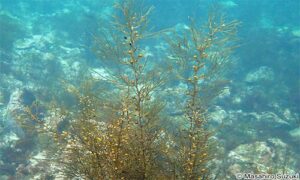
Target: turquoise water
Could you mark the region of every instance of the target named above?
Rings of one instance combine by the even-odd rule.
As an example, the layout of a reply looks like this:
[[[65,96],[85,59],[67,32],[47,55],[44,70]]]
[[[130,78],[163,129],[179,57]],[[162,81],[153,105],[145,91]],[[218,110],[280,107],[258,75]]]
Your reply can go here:
[[[150,58],[147,71],[155,70],[156,65],[168,74],[168,81],[152,94],[150,99],[156,98],[164,104],[162,112],[164,121],[159,125],[170,134],[184,113],[183,106],[175,106],[186,102],[182,96],[174,93],[189,86],[174,77],[183,68],[172,61],[169,40],[176,40],[176,35],[180,35],[191,26],[191,17],[198,24],[206,25],[208,15],[213,4],[218,11],[225,15],[227,20],[239,20],[236,45],[238,46],[230,55],[230,64],[226,69],[226,73],[221,75],[229,81],[222,87],[223,91],[205,106],[208,113],[208,128],[218,129],[214,137],[218,143],[218,156],[211,161],[217,164],[217,170],[211,170],[217,179],[234,179],[237,173],[280,173],[295,174],[300,172],[300,20],[300,0],[218,0],[214,1],[202,0],[146,0],[142,3],[137,0],[141,7],[155,7],[149,17],[150,32],[164,31],[159,35],[141,42],[142,52],[141,58]],[[53,141],[37,139],[38,132],[31,133],[27,126],[35,127],[41,122],[47,122],[54,109],[63,107],[74,114],[64,119],[56,131],[61,132],[65,131],[73,116],[81,107],[76,106],[77,101],[73,97],[72,87],[78,87],[79,92],[87,90],[79,86],[87,80],[109,79],[110,71],[125,74],[129,71],[97,54],[99,46],[95,41],[98,37],[109,37],[100,30],[112,25],[112,17],[115,13],[114,2],[110,0],[27,0],[20,1],[0,0],[0,179],[58,179],[63,176],[56,163],[50,160],[42,161],[47,158],[44,154],[48,149],[47,142]],[[118,89],[107,81],[89,88],[92,94],[99,94],[100,100],[104,92],[108,92],[112,102],[119,97],[113,95]],[[35,114],[39,122],[25,118],[25,127],[20,123],[17,117],[27,112],[25,107],[30,107],[31,111]],[[125,41],[129,38],[116,30],[118,41]],[[201,101],[206,97],[206,93],[199,95]],[[191,76],[190,72],[184,72],[184,76]],[[57,166],[51,169],[47,163]],[[217,53],[219,49],[213,49],[213,53]],[[36,101],[41,104],[35,108]],[[172,71],[168,71],[170,64]],[[55,101],[55,108],[51,104]],[[108,117],[115,115],[108,113]],[[203,73],[209,72],[204,69]]]

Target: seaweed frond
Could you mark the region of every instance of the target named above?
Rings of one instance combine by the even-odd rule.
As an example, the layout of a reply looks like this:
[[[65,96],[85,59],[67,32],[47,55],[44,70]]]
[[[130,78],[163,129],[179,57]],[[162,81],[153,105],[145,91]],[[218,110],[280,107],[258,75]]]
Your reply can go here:
[[[185,108],[183,127],[179,129],[178,136],[179,142],[178,147],[178,153],[172,156],[178,157],[177,161],[178,167],[178,176],[185,179],[205,179],[209,178],[209,169],[208,165],[214,154],[213,148],[215,145],[212,140],[212,131],[208,129],[208,124],[207,119],[209,107],[213,99],[219,95],[226,82],[223,72],[225,71],[226,67],[232,58],[232,51],[236,46],[236,30],[239,23],[236,21],[226,22],[222,16],[218,17],[213,12],[209,17],[207,23],[202,27],[197,27],[193,19],[191,19],[190,27],[185,31],[183,36],[179,36],[169,39],[170,51],[170,55],[182,69],[178,73],[179,79],[184,82],[187,86],[186,92],[180,96],[184,96]]]

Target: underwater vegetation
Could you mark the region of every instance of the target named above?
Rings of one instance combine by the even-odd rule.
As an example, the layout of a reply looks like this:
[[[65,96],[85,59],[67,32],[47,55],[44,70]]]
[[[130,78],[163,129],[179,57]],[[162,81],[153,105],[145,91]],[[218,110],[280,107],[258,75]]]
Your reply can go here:
[[[26,108],[26,112],[35,125],[36,133],[46,134],[53,144],[48,149],[48,158],[62,167],[60,173],[67,178],[100,179],[206,179],[217,178],[212,173],[212,165],[211,161],[215,155],[217,142],[213,140],[214,130],[207,127],[209,105],[218,96],[227,82],[223,76],[227,65],[231,59],[231,54],[236,46],[236,30],[239,23],[235,21],[227,21],[219,14],[212,11],[206,23],[202,26],[198,26],[196,21],[192,20],[190,27],[181,32],[170,30],[163,30],[156,32],[150,32],[149,26],[149,16],[153,7],[147,8],[132,0],[124,0],[115,4],[115,12],[112,21],[108,27],[100,27],[99,33],[95,35],[95,44],[93,48],[96,55],[106,66],[106,74],[98,74],[101,78],[97,80],[89,78],[80,87],[67,83],[64,86],[67,92],[73,95],[76,105],[71,108],[57,107],[48,109],[48,116],[41,120],[32,107]],[[173,108],[182,113],[177,117],[181,123],[173,125],[177,127],[171,133],[163,124],[173,118],[166,114],[164,108],[167,102],[161,93],[166,89],[171,74],[176,75],[173,80],[184,86],[182,89],[170,96],[178,96],[182,103]],[[146,48],[148,39],[161,38],[166,37],[169,48],[168,56],[166,60],[172,67],[172,63],[180,66],[180,69],[165,68],[154,61],[154,57],[149,55]],[[28,121],[22,122],[22,117],[17,120],[28,125]]]
[[[0,1],[0,116],[0,179],[129,179],[235,179],[237,173],[298,173],[300,165],[299,89],[299,62],[298,53],[300,41],[298,21],[300,4],[292,1],[226,0],[214,1],[184,0],[144,1],[136,0],[82,0],[65,1],[27,0],[14,3]]]

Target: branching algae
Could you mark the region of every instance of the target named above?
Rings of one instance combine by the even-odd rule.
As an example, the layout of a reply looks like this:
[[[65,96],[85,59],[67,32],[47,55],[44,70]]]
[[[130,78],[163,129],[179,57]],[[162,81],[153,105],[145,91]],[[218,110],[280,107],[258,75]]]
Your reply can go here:
[[[133,0],[125,0],[115,5],[116,13],[109,29],[102,28],[99,34],[95,35],[95,53],[106,65],[108,76],[99,74],[103,79],[94,83],[91,79],[83,84],[83,88],[67,85],[66,90],[76,98],[78,105],[75,110],[63,110],[59,108],[49,109],[50,115],[42,121],[44,126],[41,132],[45,132],[55,144],[54,150],[49,157],[63,167],[61,172],[66,178],[104,179],[211,179],[209,162],[214,158],[214,148],[211,138],[214,132],[207,128],[207,119],[209,104],[220,93],[225,82],[222,73],[230,59],[230,55],[234,45],[237,23],[233,21],[228,23],[214,15],[210,15],[207,24],[200,28],[192,21],[188,30],[182,35],[174,35],[168,40],[171,57],[181,66],[174,68],[180,81],[187,85],[186,91],[179,94],[185,104],[181,118],[183,126],[178,126],[173,134],[164,129],[161,122],[169,117],[162,113],[165,105],[162,98],[158,98],[165,85],[169,70],[162,69],[153,63],[145,48],[146,40],[161,33],[152,33],[148,32],[149,15],[153,7],[146,9]],[[107,87],[97,90],[99,84],[103,84]]]
[[[209,178],[209,170],[207,165],[214,155],[213,145],[211,139],[213,133],[207,129],[207,120],[209,104],[217,96],[218,96],[226,82],[223,78],[222,74],[230,59],[230,55],[235,46],[236,37],[235,36],[238,22],[234,21],[228,23],[224,21],[223,17],[218,18],[213,14],[211,14],[206,25],[202,28],[197,28],[194,21],[191,19],[191,25],[185,34],[169,40],[172,59],[176,59],[178,65],[182,68],[178,75],[179,79],[183,81],[187,86],[185,97],[184,121],[186,121],[185,126],[179,130],[179,134],[177,148],[175,155],[178,167],[178,172],[180,179],[205,179]]]

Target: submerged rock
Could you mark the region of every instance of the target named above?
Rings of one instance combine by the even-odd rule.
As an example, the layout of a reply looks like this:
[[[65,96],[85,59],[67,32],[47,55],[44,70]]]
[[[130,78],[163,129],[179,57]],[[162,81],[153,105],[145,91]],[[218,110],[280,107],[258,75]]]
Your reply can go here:
[[[6,111],[7,117],[5,122],[5,126],[6,126],[11,130],[15,131],[19,134],[17,135],[21,135],[23,134],[21,129],[19,127],[16,122],[16,117],[20,115],[20,114],[24,112],[24,108],[25,108],[22,103],[23,103],[22,94],[23,94],[22,90],[18,89],[17,89],[10,95],[10,99],[8,103]]]
[[[289,135],[292,137],[295,142],[299,142],[300,140],[300,127],[294,129],[290,131],[289,130]]]
[[[272,112],[263,112],[257,116],[257,125],[265,128],[272,129],[277,128],[281,128],[283,130],[288,129],[290,128],[290,124],[286,121],[285,121],[279,117],[279,116]]]
[[[111,76],[108,72],[108,71],[102,68],[93,68],[89,69],[91,77],[95,80],[101,80],[111,78]]]
[[[251,72],[246,75],[245,81],[251,83],[263,82],[267,81],[270,82],[268,81],[273,81],[274,79],[274,73],[272,69],[266,66],[261,66],[260,68],[256,69],[257,70]]]
[[[22,89],[15,89],[17,90],[13,91],[10,97],[6,110],[6,116],[4,124],[7,130],[15,132],[19,137],[24,137],[24,133],[23,128],[19,127],[22,125],[33,125],[29,123],[32,121],[27,117],[27,112],[26,114],[25,108],[31,106],[31,104],[35,101],[35,97],[33,93],[30,91],[25,89],[21,90]],[[35,113],[39,113],[37,112],[32,112]]]
[[[294,153],[288,149],[288,145],[284,143],[279,139],[275,138],[271,138],[266,141],[259,141],[252,143],[247,144],[243,144],[239,146],[233,150],[229,152],[228,157],[229,166],[228,171],[229,176],[233,177],[237,173],[251,173],[249,172],[255,173],[259,172],[260,173],[269,173],[267,172],[278,173],[284,171],[288,173],[295,173],[297,169],[296,170],[297,162],[297,158],[295,158]]]
[[[44,48],[46,48],[51,44],[53,43],[54,35],[55,34],[49,33],[45,35],[38,35],[40,34],[34,35],[29,38],[20,39],[15,42],[14,47],[18,50],[26,50],[33,49],[40,50]]]
[[[252,112],[245,112],[241,110],[235,111],[228,111],[225,113],[221,110],[217,114],[216,112],[212,113],[212,117],[226,117],[222,124],[222,127],[218,133],[218,137],[224,141],[225,148],[228,150],[234,149],[241,144],[245,144],[251,142],[259,140],[263,141],[271,137],[275,137],[279,138],[285,142],[290,144],[290,140],[289,132],[293,126],[290,122],[283,119],[275,113],[267,111],[262,113]]]
[[[236,2],[229,0],[225,1],[221,1],[220,3],[223,7],[228,8],[233,8],[238,6],[238,4],[236,4]]]
[[[10,147],[14,147],[14,146],[16,143],[20,138],[13,132],[10,132],[6,134],[2,137],[1,137],[2,139],[0,143],[0,149],[2,149]]]
[[[214,111],[211,113],[210,113],[209,117],[211,121],[217,123],[218,125],[222,124],[223,121],[228,117],[228,113],[220,107],[218,105],[216,108],[215,106],[215,111]]]

